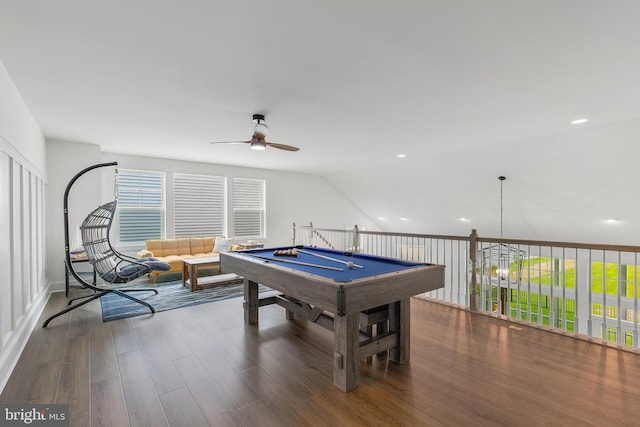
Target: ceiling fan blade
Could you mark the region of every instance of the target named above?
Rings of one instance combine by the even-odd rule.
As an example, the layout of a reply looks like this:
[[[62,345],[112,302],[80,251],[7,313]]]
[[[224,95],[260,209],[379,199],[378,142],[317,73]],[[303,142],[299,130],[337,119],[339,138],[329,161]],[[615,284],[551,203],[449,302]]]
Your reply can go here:
[[[289,151],[298,151],[299,149],[298,147],[282,144],[267,142],[265,140],[266,145],[267,145],[271,147]]]
[[[256,124],[251,140],[245,141],[222,141],[210,142],[210,144],[220,144],[224,143],[229,144],[250,144],[252,149],[259,150],[264,150],[267,146],[282,150],[295,152],[300,150],[299,148],[294,146],[269,142],[264,139],[267,132],[267,126],[263,123],[264,119],[264,114],[254,114],[253,119]]]
[[[210,142],[210,144],[233,144],[248,143],[253,142],[250,140],[248,141],[218,141]]]

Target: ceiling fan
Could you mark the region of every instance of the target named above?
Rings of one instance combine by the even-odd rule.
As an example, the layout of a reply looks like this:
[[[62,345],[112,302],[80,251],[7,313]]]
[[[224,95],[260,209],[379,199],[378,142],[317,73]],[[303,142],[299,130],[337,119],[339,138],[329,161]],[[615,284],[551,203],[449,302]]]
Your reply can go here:
[[[268,130],[267,125],[263,123],[266,117],[262,114],[253,114],[253,120],[256,125],[251,140],[245,141],[231,141],[211,142],[211,144],[236,143],[234,144],[243,143],[248,143],[253,150],[265,150],[267,146],[283,150],[292,151],[299,151],[298,147],[288,145],[269,142],[265,140]]]

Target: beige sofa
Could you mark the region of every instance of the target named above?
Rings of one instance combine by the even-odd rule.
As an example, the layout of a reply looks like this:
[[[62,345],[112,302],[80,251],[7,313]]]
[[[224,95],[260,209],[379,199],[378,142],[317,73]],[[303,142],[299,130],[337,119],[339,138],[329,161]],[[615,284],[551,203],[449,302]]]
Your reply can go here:
[[[225,239],[221,236],[217,237],[196,237],[173,239],[146,240],[145,248],[136,254],[139,258],[148,257],[156,258],[160,261],[168,263],[171,267],[167,272],[181,272],[183,265],[182,261],[187,258],[208,257],[219,254],[213,250],[234,250],[240,247],[230,244],[230,239]],[[161,271],[154,270],[150,274],[154,275],[154,283],[157,282]],[[216,248],[216,239],[220,245]]]

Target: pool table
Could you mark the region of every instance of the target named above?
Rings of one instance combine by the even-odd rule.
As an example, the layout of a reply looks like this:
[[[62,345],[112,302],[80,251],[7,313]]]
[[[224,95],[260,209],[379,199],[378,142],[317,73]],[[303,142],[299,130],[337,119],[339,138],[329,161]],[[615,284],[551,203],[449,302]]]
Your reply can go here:
[[[333,383],[346,392],[358,386],[359,379],[358,368],[360,360],[388,350],[391,361],[402,364],[409,360],[410,348],[410,297],[422,293],[444,287],[444,265],[427,264],[307,246],[291,246],[220,253],[221,269],[244,277],[244,315],[246,324],[258,324],[258,307],[270,304],[277,304],[285,307],[288,320],[299,315],[334,331]],[[259,298],[258,283],[280,292],[278,295]],[[287,256],[275,255],[276,251],[287,251],[295,248],[298,256]]]

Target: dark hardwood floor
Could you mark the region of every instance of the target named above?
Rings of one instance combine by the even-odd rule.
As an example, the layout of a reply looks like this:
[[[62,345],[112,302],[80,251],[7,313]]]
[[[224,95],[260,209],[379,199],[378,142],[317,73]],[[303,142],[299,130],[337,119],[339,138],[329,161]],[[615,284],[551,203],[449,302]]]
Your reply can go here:
[[[361,363],[361,386],[346,394],[331,384],[332,333],[306,321],[286,321],[284,310],[276,305],[260,308],[260,327],[243,325],[242,299],[231,299],[157,314],[103,323],[97,301],[53,321],[47,329],[37,327],[0,398],[1,403],[69,403],[71,426],[391,426],[605,426],[640,425],[640,355],[418,299],[412,300],[411,363],[401,366],[376,355],[371,364]],[[53,294],[40,322],[67,302],[62,293]]]

